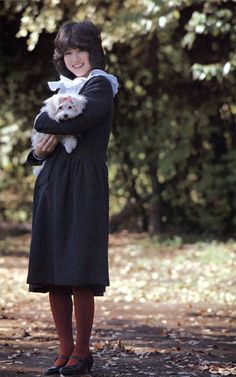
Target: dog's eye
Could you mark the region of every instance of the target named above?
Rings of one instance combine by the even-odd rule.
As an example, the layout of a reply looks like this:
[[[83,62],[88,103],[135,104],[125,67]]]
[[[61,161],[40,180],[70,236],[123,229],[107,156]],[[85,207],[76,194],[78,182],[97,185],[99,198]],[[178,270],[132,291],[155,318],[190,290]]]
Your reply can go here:
[[[59,105],[58,110],[61,110],[62,108],[62,106],[60,106]]]
[[[67,107],[70,109],[72,109],[72,106]]]

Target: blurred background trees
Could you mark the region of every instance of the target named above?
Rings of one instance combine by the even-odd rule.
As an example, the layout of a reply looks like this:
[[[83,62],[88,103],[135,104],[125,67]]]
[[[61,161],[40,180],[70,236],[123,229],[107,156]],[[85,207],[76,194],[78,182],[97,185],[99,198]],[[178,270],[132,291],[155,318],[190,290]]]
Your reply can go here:
[[[0,3],[1,60],[0,65],[1,82],[0,139],[0,196],[1,220],[26,222],[30,220],[31,205],[34,180],[31,169],[25,162],[30,146],[30,136],[33,120],[43,100],[51,95],[47,86],[47,81],[56,80],[57,76],[51,62],[54,36],[63,21],[91,19],[101,30],[107,56],[109,72],[118,76],[120,88],[115,104],[114,124],[109,149],[110,184],[111,190],[111,231],[126,229],[137,231],[147,231],[151,234],[159,234],[164,232],[205,234],[217,236],[234,236],[236,228],[236,118],[236,2],[224,0],[195,1],[191,0],[116,0],[24,0],[18,1],[5,0]]]

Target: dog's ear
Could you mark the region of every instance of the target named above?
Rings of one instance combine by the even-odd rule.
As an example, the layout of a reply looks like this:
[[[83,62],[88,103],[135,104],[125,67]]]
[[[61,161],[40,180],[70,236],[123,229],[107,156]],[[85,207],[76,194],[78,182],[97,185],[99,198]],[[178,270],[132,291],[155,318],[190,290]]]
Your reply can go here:
[[[50,104],[50,103],[55,101],[55,97],[58,95],[54,95],[50,97],[44,101],[42,102],[46,105]]]
[[[49,115],[49,116],[53,117],[57,110],[58,104],[58,97],[57,95],[53,95],[53,96],[49,98],[42,103],[44,103],[46,108]]]
[[[74,104],[79,111],[83,111],[84,107],[85,108],[87,101],[86,97],[82,95],[77,95],[79,96],[74,97]]]

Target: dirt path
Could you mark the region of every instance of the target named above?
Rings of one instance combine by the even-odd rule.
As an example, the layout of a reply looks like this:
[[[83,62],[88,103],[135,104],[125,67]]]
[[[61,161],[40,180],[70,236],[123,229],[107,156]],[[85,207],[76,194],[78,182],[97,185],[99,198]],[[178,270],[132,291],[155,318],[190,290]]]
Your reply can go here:
[[[169,376],[196,377],[229,376],[236,375],[236,307],[233,303],[199,302],[190,302],[154,300],[148,299],[143,295],[138,299],[137,292],[130,296],[130,288],[125,286],[125,280],[135,283],[129,274],[119,288],[115,288],[104,298],[98,298],[94,327],[91,344],[94,355],[95,363],[91,376],[96,377],[121,376],[148,376],[163,377]],[[11,242],[2,254],[1,260],[2,266],[0,282],[2,286],[2,290],[0,318],[0,377],[11,377],[21,375],[32,377],[42,376],[44,369],[50,366],[57,351],[57,342],[46,295],[34,295],[27,293],[24,282],[27,263],[27,257],[25,252],[28,246],[28,237],[21,239],[21,249],[12,246]],[[114,238],[112,242],[112,262],[116,260],[118,240]],[[155,297],[158,284],[148,291]],[[113,270],[115,284],[121,277]],[[126,239],[123,245],[127,242],[130,248],[130,241]],[[145,258],[148,253],[145,248]],[[140,285],[136,279],[136,286]]]

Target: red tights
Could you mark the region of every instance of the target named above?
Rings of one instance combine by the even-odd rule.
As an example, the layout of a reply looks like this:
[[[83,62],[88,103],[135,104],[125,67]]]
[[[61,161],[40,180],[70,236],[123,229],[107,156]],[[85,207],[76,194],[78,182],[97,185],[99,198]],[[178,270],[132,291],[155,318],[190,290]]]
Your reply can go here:
[[[94,296],[92,290],[85,288],[73,288],[74,310],[75,313],[76,327],[77,332],[75,345],[74,343],[72,329],[72,317],[73,307],[71,293],[68,288],[59,287],[55,287],[50,290],[49,295],[50,305],[58,336],[60,345],[59,353],[66,356],[75,355],[85,357],[89,354],[89,343],[92,329],[94,314]],[[70,359],[66,365],[72,365],[78,362],[74,359]],[[55,364],[56,365],[62,363],[62,360],[58,359]]]

